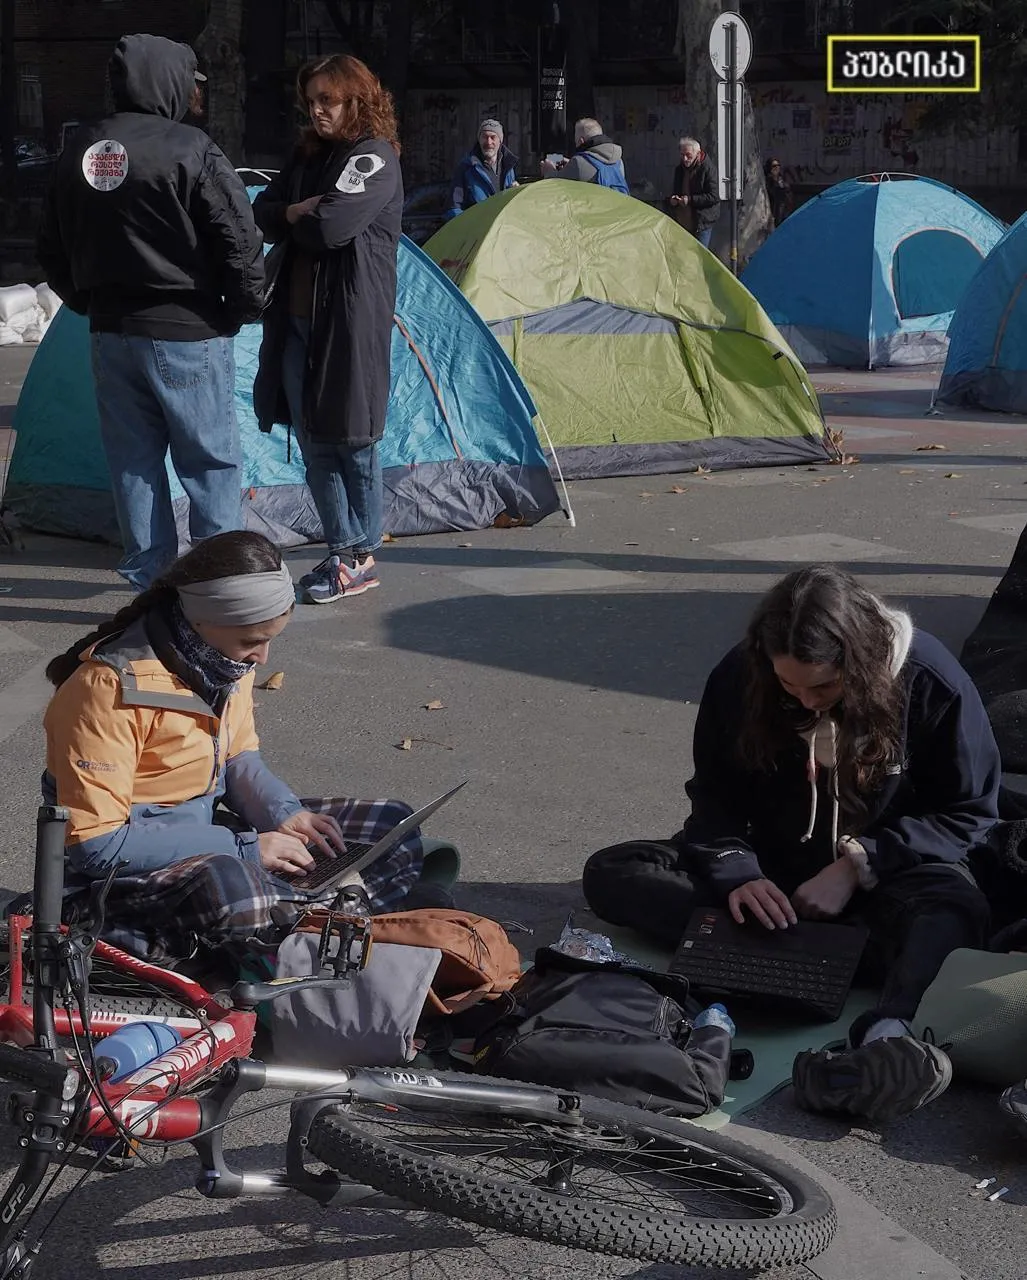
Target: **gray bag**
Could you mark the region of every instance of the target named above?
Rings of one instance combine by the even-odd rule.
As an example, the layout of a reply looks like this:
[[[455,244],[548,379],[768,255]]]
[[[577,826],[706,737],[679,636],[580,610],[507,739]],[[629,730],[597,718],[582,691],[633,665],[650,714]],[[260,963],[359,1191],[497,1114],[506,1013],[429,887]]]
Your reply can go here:
[[[330,986],[316,987],[271,1001],[269,1006],[274,1055],[276,1063],[325,1069],[347,1066],[396,1066],[411,1061],[417,1053],[413,1037],[432,981],[442,957],[438,949],[375,942],[366,967]],[[311,976],[317,971],[318,933],[294,932],[278,948],[277,977]]]

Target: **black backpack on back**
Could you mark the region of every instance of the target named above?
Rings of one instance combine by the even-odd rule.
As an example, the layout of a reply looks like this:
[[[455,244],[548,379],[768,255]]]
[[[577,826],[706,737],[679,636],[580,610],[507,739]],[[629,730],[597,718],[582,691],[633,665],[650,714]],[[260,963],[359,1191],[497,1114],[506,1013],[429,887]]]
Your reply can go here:
[[[689,995],[687,979],[627,964],[590,962],[543,947],[536,953],[535,964],[508,993],[516,1006],[477,1036],[473,1058],[475,1072],[589,1093],[654,1111],[696,1117],[715,1109],[723,1100],[731,1059],[731,1040],[726,1030],[713,1025],[694,1029],[691,1021],[703,1007]]]

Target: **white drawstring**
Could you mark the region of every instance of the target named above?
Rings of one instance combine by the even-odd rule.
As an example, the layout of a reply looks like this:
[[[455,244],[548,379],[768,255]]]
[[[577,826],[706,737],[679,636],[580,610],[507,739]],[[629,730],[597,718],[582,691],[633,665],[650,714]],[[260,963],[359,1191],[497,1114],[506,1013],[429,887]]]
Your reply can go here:
[[[817,765],[816,756],[816,740],[820,722],[819,713],[809,736],[809,750],[807,768],[808,778],[811,790],[811,801],[809,822],[806,833],[801,837],[801,843],[808,843],[812,838],[814,833],[818,811]]]
[[[819,713],[809,736],[809,750],[807,767],[811,793],[810,815],[807,830],[801,838],[802,843],[810,842],[814,834],[818,813],[818,763],[816,755],[816,743],[823,717]],[[837,764],[837,726],[829,714],[828,721],[831,741],[830,752],[830,776],[829,781],[832,803],[831,829],[832,833],[832,858],[838,859],[838,836],[840,820],[840,805],[838,789]]]

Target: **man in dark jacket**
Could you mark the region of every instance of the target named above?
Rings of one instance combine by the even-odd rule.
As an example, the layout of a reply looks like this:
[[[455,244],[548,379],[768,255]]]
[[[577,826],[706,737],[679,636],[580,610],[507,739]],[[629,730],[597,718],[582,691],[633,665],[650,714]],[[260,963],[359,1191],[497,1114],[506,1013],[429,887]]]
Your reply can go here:
[[[543,160],[541,170],[543,177],[557,177],[601,185],[625,194],[630,194],[624,167],[622,148],[603,132],[600,122],[591,118],[583,118],[575,122],[575,152],[569,159],[561,163],[554,163],[547,159]]]
[[[119,572],[142,591],[175,559],[179,542],[164,461],[168,452],[189,501],[189,536],[194,541],[241,527],[241,450],[234,408],[233,334],[262,313],[264,280],[262,246],[244,186],[225,156],[203,131],[184,122],[196,87],[196,56],[189,47],[158,36],[132,35],[121,38],[108,66],[116,114],[79,128],[60,158],[46,202],[36,252],[49,284],[71,309],[90,318],[93,368],[102,437],[124,549]]]
[[[720,214],[720,202],[717,188],[718,180],[712,163],[695,138],[683,137],[679,144],[680,162],[674,172],[673,192],[667,202],[677,221],[694,235],[708,249],[714,228]]]

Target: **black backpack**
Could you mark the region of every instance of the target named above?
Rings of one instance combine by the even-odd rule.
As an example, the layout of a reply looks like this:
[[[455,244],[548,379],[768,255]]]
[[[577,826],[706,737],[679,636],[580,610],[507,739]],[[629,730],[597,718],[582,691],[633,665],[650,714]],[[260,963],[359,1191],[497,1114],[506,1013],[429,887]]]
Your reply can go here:
[[[515,1006],[477,1036],[473,1058],[474,1070],[495,1076],[571,1089],[662,1112],[697,1117],[717,1108],[723,1099],[731,1061],[731,1041],[727,1031],[715,1025],[694,1029],[691,1021],[703,1007],[689,995],[687,979],[627,964],[590,962],[546,948],[537,951],[534,968],[526,973],[508,994]]]

